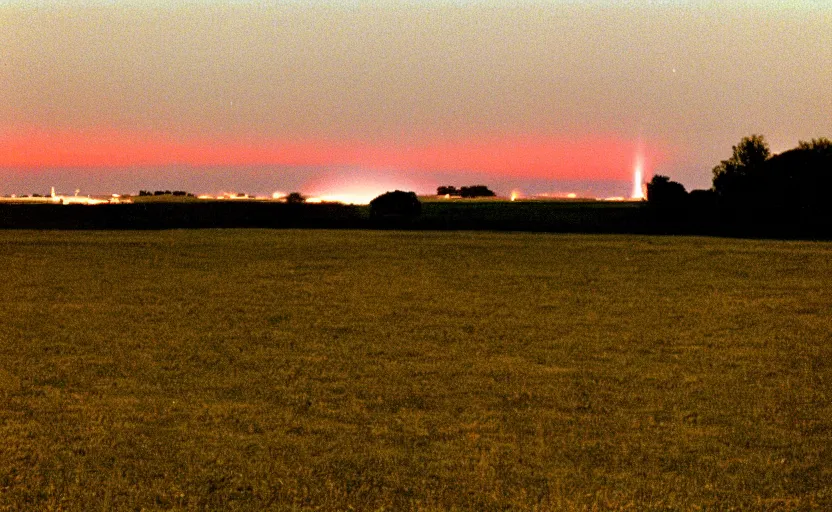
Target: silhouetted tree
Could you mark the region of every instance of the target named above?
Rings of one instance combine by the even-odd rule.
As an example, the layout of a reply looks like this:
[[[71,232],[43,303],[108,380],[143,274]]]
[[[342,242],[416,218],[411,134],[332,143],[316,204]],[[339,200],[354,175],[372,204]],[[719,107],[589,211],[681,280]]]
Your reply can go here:
[[[293,192],[288,194],[285,199],[287,203],[293,204],[297,204],[305,202],[306,198],[301,194],[297,192]]]
[[[722,220],[769,230],[776,225],[793,233],[793,227],[807,228],[813,233],[832,232],[832,203],[826,198],[832,187],[832,141],[826,138],[819,138],[808,141],[800,141],[797,148],[772,156],[763,137],[758,134],[741,139],[740,144],[734,147],[732,157],[720,163],[714,170],[713,190],[717,197],[718,207]]]
[[[454,186],[441,186],[437,188],[437,195],[442,196],[444,195],[457,196],[461,195],[461,191]]]
[[[739,144],[732,147],[733,153],[729,160],[724,160],[713,169],[713,188],[719,197],[730,203],[742,202],[754,193],[753,186],[754,180],[761,171],[765,162],[770,156],[770,150],[763,136],[755,134],[748,137],[744,137]]]
[[[460,195],[464,198],[485,197],[491,197],[495,196],[495,193],[483,185],[476,185],[472,186],[463,186],[460,191]]]
[[[669,177],[661,175],[655,175],[647,185],[647,198],[649,203],[653,206],[665,208],[668,207],[675,207],[680,208],[685,206],[688,198],[688,194],[683,185],[675,181],[671,181]]]
[[[791,223],[797,222],[812,225],[832,223],[832,204],[827,197],[832,188],[832,143],[827,139],[815,139],[809,143],[801,142],[798,147],[770,158],[766,163],[763,182],[755,188],[758,193],[756,208],[771,220],[785,221]]]
[[[415,192],[408,192],[396,190],[392,192],[387,192],[373,199],[370,203],[370,214],[371,218],[378,219],[386,218],[391,219],[411,219],[417,217],[421,212],[421,204]]]
[[[818,152],[822,154],[827,154],[832,153],[832,140],[823,137],[815,139],[814,138],[809,141],[799,141],[798,149]]]

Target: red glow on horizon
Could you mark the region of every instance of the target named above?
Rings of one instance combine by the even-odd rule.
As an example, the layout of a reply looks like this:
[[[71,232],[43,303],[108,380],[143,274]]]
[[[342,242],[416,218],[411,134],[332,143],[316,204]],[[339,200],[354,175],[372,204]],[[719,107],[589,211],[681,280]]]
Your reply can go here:
[[[162,135],[105,130],[73,132],[67,131],[27,130],[23,132],[0,134],[0,168],[40,169],[45,168],[113,168],[182,165],[195,167],[273,165],[296,166],[348,166],[377,170],[448,171],[475,171],[506,176],[532,178],[630,180],[633,172],[633,155],[637,150],[643,155],[645,171],[667,157],[669,152],[662,144],[640,144],[633,140],[615,136],[493,136],[401,143],[372,142],[348,140],[293,140],[198,138],[177,138]]]

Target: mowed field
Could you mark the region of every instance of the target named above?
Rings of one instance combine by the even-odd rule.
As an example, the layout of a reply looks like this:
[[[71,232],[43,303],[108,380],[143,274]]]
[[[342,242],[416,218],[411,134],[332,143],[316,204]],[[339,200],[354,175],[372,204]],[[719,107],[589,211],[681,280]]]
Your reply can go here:
[[[147,232],[0,232],[0,510],[832,510],[832,243],[650,237],[451,232],[206,230]]]

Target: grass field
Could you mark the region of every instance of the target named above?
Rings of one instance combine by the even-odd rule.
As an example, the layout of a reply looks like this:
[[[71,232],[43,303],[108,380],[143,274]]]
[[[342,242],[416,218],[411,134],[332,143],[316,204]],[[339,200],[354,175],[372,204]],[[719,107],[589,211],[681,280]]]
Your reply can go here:
[[[832,508],[832,243],[651,237],[417,232],[206,230],[149,232],[0,232],[0,510],[730,510],[822,510]]]

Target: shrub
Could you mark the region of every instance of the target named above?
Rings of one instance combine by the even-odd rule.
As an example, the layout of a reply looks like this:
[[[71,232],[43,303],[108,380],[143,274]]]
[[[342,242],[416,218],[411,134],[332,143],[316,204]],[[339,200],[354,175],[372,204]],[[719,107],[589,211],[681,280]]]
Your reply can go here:
[[[408,219],[416,217],[421,213],[421,204],[417,197],[415,192],[408,192],[396,190],[392,192],[387,192],[373,199],[370,203],[370,217],[376,219],[384,218],[399,219]]]
[[[292,192],[286,196],[285,201],[291,204],[299,204],[305,202],[305,197],[301,194],[297,192]]]

